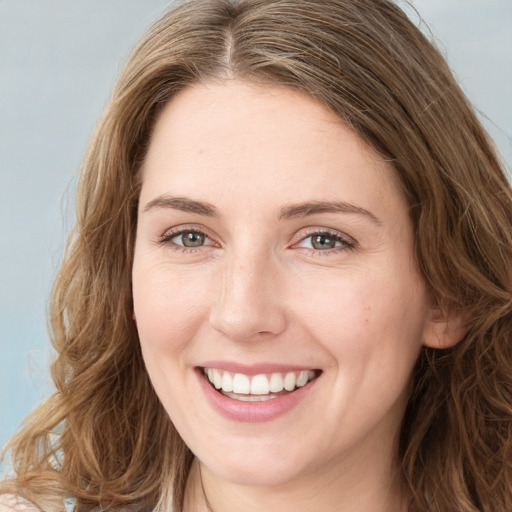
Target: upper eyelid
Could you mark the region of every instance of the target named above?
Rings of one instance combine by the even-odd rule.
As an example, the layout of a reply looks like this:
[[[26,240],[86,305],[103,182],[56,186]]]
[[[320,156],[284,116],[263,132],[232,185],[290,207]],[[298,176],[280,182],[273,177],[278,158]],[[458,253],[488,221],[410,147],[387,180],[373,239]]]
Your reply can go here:
[[[218,238],[208,229],[203,226],[192,224],[184,225],[180,225],[170,228],[166,229],[163,234],[159,237],[160,239],[169,238],[178,235],[183,232],[190,231],[200,233],[213,240],[215,240]]]
[[[343,232],[339,231],[335,229],[323,227],[313,227],[309,228],[305,228],[305,232],[301,230],[297,235],[294,244],[299,242],[313,235],[318,234],[328,234],[339,238],[344,241],[353,245],[357,245],[357,241],[351,236]]]

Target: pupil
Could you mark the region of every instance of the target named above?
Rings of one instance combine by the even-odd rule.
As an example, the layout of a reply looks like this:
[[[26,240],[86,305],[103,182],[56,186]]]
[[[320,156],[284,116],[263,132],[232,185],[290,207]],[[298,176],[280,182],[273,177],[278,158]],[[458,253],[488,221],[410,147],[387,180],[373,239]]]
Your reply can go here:
[[[194,232],[187,232],[182,235],[183,245],[187,247],[196,247],[200,246],[204,244],[204,238],[205,238],[203,234]]]
[[[333,237],[328,236],[324,235],[315,235],[312,240],[312,244],[315,249],[330,249],[335,247],[336,242]]]

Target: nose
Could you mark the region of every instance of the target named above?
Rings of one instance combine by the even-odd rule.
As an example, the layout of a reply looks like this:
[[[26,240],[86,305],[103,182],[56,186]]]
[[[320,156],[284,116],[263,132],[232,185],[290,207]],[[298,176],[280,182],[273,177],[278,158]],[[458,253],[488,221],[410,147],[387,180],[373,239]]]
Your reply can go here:
[[[220,280],[221,284],[210,312],[210,323],[213,328],[229,339],[240,342],[268,339],[283,332],[286,328],[287,320],[284,301],[282,299],[283,292],[281,275],[277,264],[266,254],[254,255],[249,256],[233,256],[230,261],[226,261]]]

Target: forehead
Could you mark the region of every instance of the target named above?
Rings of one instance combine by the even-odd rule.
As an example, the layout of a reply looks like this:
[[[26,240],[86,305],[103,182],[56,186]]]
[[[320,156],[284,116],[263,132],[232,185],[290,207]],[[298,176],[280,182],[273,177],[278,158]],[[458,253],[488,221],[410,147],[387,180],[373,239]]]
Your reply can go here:
[[[308,96],[298,91],[281,87],[263,87],[236,80],[190,86],[179,93],[164,107],[156,123],[143,169],[143,196],[148,197],[162,192],[191,196],[210,201],[212,197],[222,198],[239,196],[244,200],[252,202],[269,197],[269,191],[277,189],[283,202],[296,200],[326,199],[349,199],[355,194],[359,199],[368,203],[383,195],[396,198],[398,194],[393,169],[352,130],[342,123],[335,114]]]

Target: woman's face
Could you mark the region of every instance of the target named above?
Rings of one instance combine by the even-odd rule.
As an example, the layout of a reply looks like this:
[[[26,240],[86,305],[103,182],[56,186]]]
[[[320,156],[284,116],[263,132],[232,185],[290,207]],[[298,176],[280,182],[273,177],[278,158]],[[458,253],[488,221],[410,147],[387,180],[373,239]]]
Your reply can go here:
[[[414,263],[412,230],[406,204],[398,190],[392,169],[333,114],[304,94],[283,88],[258,88],[236,80],[187,88],[171,100],[158,119],[144,166],[133,271],[134,308],[144,360],[155,390],[184,441],[211,473],[234,482],[260,485],[284,483],[309,476],[350,471],[355,480],[371,468],[389,468],[393,463],[394,443],[404,411],[411,374],[431,318],[426,290]]]

